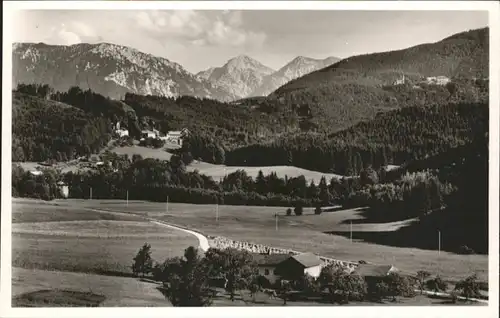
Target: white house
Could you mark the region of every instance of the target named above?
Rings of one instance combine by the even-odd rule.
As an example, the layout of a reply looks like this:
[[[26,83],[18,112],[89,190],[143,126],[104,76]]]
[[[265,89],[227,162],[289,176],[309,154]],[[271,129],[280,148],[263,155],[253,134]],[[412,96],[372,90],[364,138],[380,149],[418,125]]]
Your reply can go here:
[[[169,131],[167,134],[166,139],[173,143],[177,144],[181,146],[182,146],[182,139],[188,137],[190,132],[189,131],[187,128],[185,128],[179,131]]]
[[[318,278],[321,272],[323,261],[317,256],[311,253],[303,253],[295,255],[285,254],[269,254],[271,255],[256,254],[254,258],[257,262],[259,270],[259,274],[268,279],[271,284],[280,279],[294,280],[299,278],[306,274],[314,278]]]
[[[156,138],[156,133],[154,131],[146,130],[142,130],[141,133],[141,137],[144,138]]]
[[[395,80],[393,84],[394,85],[401,85],[406,83],[405,75],[403,73],[401,78]]]
[[[121,128],[123,129],[119,129],[114,132],[121,138],[124,137],[129,136],[129,131],[127,129]]]

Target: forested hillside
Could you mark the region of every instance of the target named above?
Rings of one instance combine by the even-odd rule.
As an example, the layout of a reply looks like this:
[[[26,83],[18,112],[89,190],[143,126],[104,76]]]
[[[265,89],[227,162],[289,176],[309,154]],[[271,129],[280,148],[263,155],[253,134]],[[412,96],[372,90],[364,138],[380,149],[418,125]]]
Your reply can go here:
[[[72,159],[77,156],[90,154],[97,151],[110,139],[110,122],[105,118],[92,116],[77,108],[63,103],[47,100],[16,92],[13,94],[12,115],[12,161],[43,161],[49,159],[54,159],[62,161]]]
[[[383,165],[391,164],[398,165],[437,154],[470,142],[473,135],[478,131],[485,131],[488,126],[488,104],[459,103],[443,106],[439,105],[428,107],[411,107],[380,114],[373,120],[360,123],[348,129],[332,134],[309,133],[285,136],[274,142],[266,144],[255,144],[225,152],[226,164],[231,165],[239,165],[244,164],[258,166],[286,164],[324,172],[333,172],[341,174],[357,174],[365,167],[370,165],[377,169]]]
[[[316,127],[322,130],[338,130],[346,128],[362,120],[372,119],[379,112],[403,107],[466,101],[470,102],[487,101],[487,87],[483,80],[488,78],[489,29],[485,28],[457,34],[436,43],[425,44],[402,50],[356,56],[345,59],[333,65],[294,80],[281,87],[268,97],[267,102],[273,101],[279,113],[298,113],[304,115],[305,127]],[[428,85],[425,78],[432,76],[443,76],[451,80],[451,85]],[[402,81],[394,86],[396,80]]]
[[[147,122],[151,120],[165,131],[170,130],[179,130],[186,127],[195,134],[205,135],[217,140],[218,143],[228,149],[246,145],[252,142],[269,140],[278,134],[296,130],[297,118],[285,118],[266,114],[257,110],[209,99],[203,99],[187,96],[172,98],[153,96],[145,96],[130,94],[126,94],[124,102],[132,107],[139,118]]]
[[[488,134],[484,130],[476,132],[470,143],[422,160],[417,160],[396,170],[378,176],[378,181],[352,192],[344,203],[351,206],[369,206],[364,213],[369,222],[402,220],[413,217],[419,218],[409,226],[402,228],[396,232],[382,236],[375,233],[367,233],[357,234],[357,237],[378,243],[401,246],[414,246],[427,249],[437,249],[437,233],[441,231],[442,249],[463,253],[488,253]]]

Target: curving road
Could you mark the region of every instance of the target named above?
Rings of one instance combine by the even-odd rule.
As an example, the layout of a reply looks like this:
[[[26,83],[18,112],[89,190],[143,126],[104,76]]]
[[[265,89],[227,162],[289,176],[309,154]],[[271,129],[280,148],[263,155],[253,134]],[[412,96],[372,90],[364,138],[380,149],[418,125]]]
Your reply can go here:
[[[199,246],[202,251],[205,252],[210,248],[207,237],[197,232],[190,230],[159,221],[151,219],[149,219],[150,222],[158,225],[182,231],[192,235],[196,236],[199,242]]]
[[[210,248],[207,237],[197,232],[184,228],[154,219],[148,218],[144,218],[148,221],[157,225],[174,229],[182,231],[189,234],[193,235],[197,238],[199,242],[199,246],[202,251],[205,252]],[[122,212],[111,211],[92,208],[85,208],[95,212],[111,214],[122,215],[128,215],[128,216],[132,215],[140,217],[145,217],[138,214]]]

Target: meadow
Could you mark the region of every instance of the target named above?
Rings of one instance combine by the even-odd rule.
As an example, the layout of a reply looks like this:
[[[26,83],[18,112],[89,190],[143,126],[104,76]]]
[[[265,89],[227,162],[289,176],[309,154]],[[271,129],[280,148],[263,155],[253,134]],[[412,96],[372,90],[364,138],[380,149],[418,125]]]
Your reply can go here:
[[[139,280],[135,278],[97,275],[93,274],[27,269],[13,267],[12,272],[13,279],[12,284],[13,307],[18,306],[48,306],[52,307],[61,306],[76,306],[75,301],[66,296],[70,292],[87,293],[100,301],[98,305],[104,307],[125,306],[130,307],[135,306],[160,307],[171,306],[168,300],[156,289],[156,285]],[[88,306],[90,301],[88,296],[84,299],[79,299],[78,306]],[[35,298],[32,293],[47,291]]]
[[[312,181],[318,183],[322,176],[325,176],[329,181],[332,177],[341,178],[341,175],[324,173],[313,171],[291,166],[260,166],[256,167],[250,166],[229,166],[212,164],[196,160],[186,168],[189,171],[194,171],[196,170],[201,174],[209,176],[218,181],[226,175],[234,172],[238,170],[244,170],[250,177],[255,178],[260,170],[261,170],[265,176],[275,171],[278,177],[283,178],[286,176],[291,177],[296,177],[304,175],[308,183]],[[135,154],[141,155],[144,158],[153,158],[161,160],[170,160],[172,154],[162,149],[155,149],[138,146],[128,146],[126,147],[117,147],[111,150],[115,153],[122,155],[127,154],[130,158]]]
[[[119,275],[132,275],[131,269],[132,259],[143,244],[148,241],[152,246],[152,255],[155,260],[162,261],[169,257],[182,255],[186,247],[199,244],[196,238],[183,232],[162,227],[151,223],[137,216],[120,213],[102,213],[79,208],[38,203],[25,201],[13,203],[12,245],[12,266],[24,268]]]
[[[170,203],[166,212],[166,203],[140,202],[129,202],[128,207],[125,201],[71,200],[66,203],[76,207],[85,206],[110,211],[125,212],[161,220],[195,230],[205,235],[222,236],[232,239],[305,252],[312,252],[320,255],[348,261],[356,261],[363,260],[378,264],[391,264],[405,272],[414,273],[421,269],[437,274],[449,281],[456,281],[476,272],[481,280],[488,281],[488,255],[459,255],[447,252],[438,253],[437,251],[372,244],[356,238],[356,233],[371,232],[389,233],[412,221],[388,223],[369,223],[353,222],[363,218],[361,211],[355,209],[324,212],[320,215],[314,215],[313,209],[305,209],[302,216],[287,216],[285,207],[218,206],[218,222],[216,222],[216,207],[212,205],[201,205]],[[346,235],[334,235],[323,233],[331,231],[350,233],[350,220],[352,220],[353,241]],[[276,231],[275,213],[278,213],[278,230]]]

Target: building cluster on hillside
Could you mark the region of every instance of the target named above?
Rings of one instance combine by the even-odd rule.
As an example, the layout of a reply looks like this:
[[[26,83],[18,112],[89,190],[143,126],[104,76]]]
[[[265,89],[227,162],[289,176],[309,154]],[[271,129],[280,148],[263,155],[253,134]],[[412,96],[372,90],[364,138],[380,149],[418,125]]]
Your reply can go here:
[[[421,78],[420,83],[423,84],[434,85],[438,85],[443,86],[447,84],[451,81],[451,79],[445,76],[433,76],[429,77],[425,77]],[[393,83],[393,85],[402,85],[406,84],[411,81],[404,75],[406,74],[402,74],[401,77],[396,79]]]
[[[141,133],[141,140],[143,140],[149,138],[153,138],[163,140],[163,141],[182,146],[183,139],[189,136],[189,129],[185,128],[179,131],[169,131],[165,134],[162,133],[158,130],[153,128],[152,130],[142,130]]]
[[[168,131],[167,133],[163,133],[153,127],[151,130],[147,129],[143,129],[141,132],[141,140],[152,138],[161,140],[172,143],[177,145],[182,146],[183,139],[189,136],[190,131],[186,128],[179,131]],[[125,127],[121,126],[120,122],[117,122],[114,127],[114,134],[120,138],[129,137],[129,130]]]

